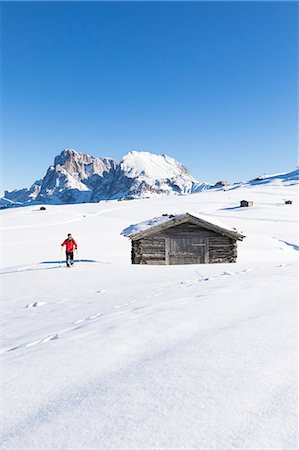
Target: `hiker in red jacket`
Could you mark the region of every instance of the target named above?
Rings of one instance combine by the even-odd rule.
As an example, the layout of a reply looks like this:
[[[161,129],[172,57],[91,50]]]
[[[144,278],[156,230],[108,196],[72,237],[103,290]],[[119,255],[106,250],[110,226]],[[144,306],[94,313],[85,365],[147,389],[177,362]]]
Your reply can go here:
[[[77,244],[70,233],[69,232],[68,236],[61,245],[61,247],[66,246],[66,261],[67,267],[71,267],[72,264],[73,266],[73,257],[74,249],[77,249]]]

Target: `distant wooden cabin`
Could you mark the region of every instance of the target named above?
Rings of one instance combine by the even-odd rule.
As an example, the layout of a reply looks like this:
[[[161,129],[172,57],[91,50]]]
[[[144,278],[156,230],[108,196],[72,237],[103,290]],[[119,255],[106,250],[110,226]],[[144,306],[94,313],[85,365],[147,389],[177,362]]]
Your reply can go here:
[[[131,258],[132,264],[156,264],[167,265],[190,264],[217,263],[232,263],[237,261],[237,241],[244,239],[243,235],[231,229],[226,228],[211,222],[203,218],[186,213],[186,214],[164,217],[162,223],[159,223],[150,225],[141,231],[125,234],[131,239],[132,245]]]
[[[231,184],[226,181],[221,180],[219,181],[215,184],[215,187],[225,187],[230,185]]]
[[[253,206],[253,202],[252,201],[242,200],[240,203],[240,207],[249,207]]]

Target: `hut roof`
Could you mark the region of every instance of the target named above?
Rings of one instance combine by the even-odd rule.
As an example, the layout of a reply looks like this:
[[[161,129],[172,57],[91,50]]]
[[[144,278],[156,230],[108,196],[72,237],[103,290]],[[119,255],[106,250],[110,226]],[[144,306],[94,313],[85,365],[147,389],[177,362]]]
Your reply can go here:
[[[131,225],[122,231],[123,235],[133,240],[140,239],[180,224],[187,223],[192,223],[220,234],[238,240],[242,240],[245,236],[235,229],[228,227],[219,221],[211,217],[194,213],[183,213],[185,214],[180,214],[155,217],[151,219],[132,225]]]

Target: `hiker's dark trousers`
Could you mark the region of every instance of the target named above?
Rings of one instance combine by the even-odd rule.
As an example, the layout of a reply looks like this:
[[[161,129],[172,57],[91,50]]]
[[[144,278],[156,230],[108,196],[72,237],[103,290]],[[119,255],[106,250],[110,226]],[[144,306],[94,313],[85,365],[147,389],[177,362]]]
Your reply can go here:
[[[66,252],[66,261],[67,265],[72,264],[73,264],[73,252]]]

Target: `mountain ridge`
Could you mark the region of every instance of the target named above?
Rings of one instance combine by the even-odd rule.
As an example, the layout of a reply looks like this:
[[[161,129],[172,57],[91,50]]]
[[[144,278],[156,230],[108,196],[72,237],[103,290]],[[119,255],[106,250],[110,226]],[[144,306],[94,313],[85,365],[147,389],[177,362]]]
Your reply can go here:
[[[0,198],[0,207],[6,207],[21,206],[35,203],[60,204],[92,202],[97,202],[105,200],[122,200],[152,197],[162,195],[184,195],[198,192],[208,189],[236,189],[240,186],[273,183],[291,184],[299,182],[299,168],[293,171],[280,173],[272,175],[263,175],[246,182],[240,182],[231,184],[223,181],[213,184],[202,182],[193,177],[189,171],[183,164],[166,154],[158,155],[148,152],[140,151],[131,151],[124,155],[119,163],[109,157],[96,157],[69,148],[64,150],[54,158],[54,164],[49,167],[44,177],[35,181],[29,188],[18,189],[11,191],[5,191],[4,197]]]
[[[193,177],[184,165],[167,155],[156,155],[152,153],[132,151],[123,156],[118,164],[114,159],[106,157],[102,158],[79,152],[73,149],[66,149],[54,158],[54,164],[50,166],[42,179],[35,182],[28,188],[10,191],[5,191],[4,198],[15,203],[68,203],[97,202],[102,200],[143,198],[149,196],[174,194],[178,195],[196,192],[209,187],[209,184],[200,182]]]

